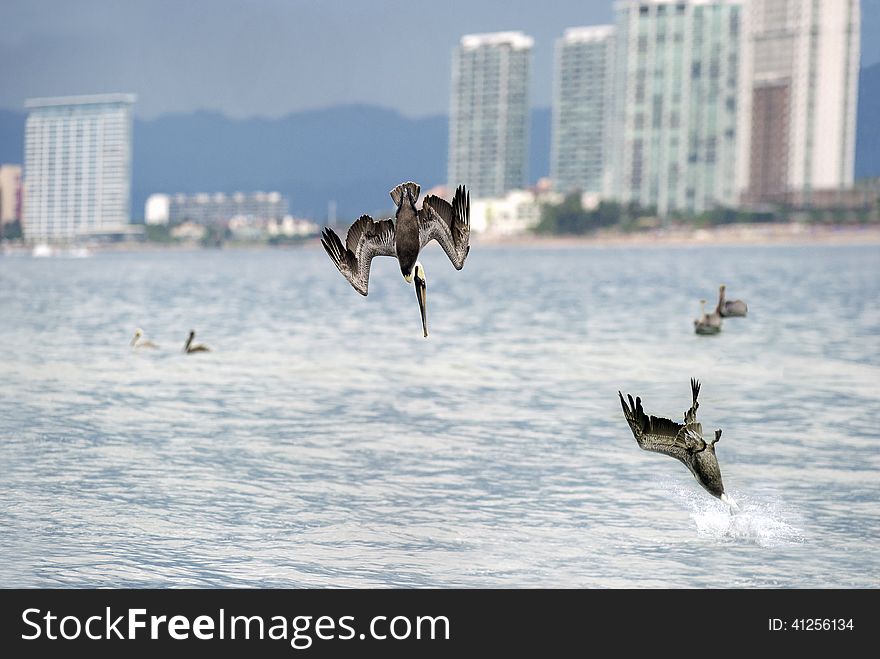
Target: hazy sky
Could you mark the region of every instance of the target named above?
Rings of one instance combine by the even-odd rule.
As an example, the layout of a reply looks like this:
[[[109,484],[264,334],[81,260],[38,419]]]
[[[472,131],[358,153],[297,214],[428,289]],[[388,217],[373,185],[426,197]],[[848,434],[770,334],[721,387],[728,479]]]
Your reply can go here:
[[[138,93],[137,114],[143,117],[200,109],[217,110],[234,117],[279,116],[293,111],[343,103],[366,103],[395,108],[409,116],[447,113],[452,50],[463,33],[519,29],[534,37],[532,105],[550,105],[554,41],[567,27],[612,21],[612,0],[139,0],[0,0],[0,107],[19,110],[27,97],[120,91]],[[880,62],[880,39],[865,36],[880,34],[880,0],[862,0],[863,27],[862,64]]]

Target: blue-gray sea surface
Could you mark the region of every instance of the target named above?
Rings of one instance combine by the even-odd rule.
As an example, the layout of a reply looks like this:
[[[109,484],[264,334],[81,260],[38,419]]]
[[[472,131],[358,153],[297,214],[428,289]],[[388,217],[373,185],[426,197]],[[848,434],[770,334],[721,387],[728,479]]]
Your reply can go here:
[[[474,246],[464,269],[457,273],[435,244],[422,257],[427,271],[429,339],[422,338],[416,297],[391,258],[374,261],[369,298],[358,296],[320,249],[106,252],[82,259],[0,256],[0,586],[711,587],[879,587],[880,572],[880,247],[507,248]],[[641,396],[647,412],[679,420],[689,404],[691,376],[703,381],[699,417],[706,429],[724,429],[717,451],[727,489],[744,510],[737,517],[702,490],[680,462],[638,449],[620,409],[617,390]],[[714,301],[721,282],[750,305],[748,318],[727,320],[718,337],[695,337],[692,326],[701,296]],[[186,356],[180,351],[190,328],[213,352]],[[134,351],[128,344],[138,325],[161,349]]]

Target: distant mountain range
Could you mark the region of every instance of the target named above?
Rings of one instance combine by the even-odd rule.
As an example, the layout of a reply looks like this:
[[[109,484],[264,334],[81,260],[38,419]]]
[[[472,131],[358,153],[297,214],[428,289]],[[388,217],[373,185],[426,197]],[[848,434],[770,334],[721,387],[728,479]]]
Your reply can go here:
[[[322,220],[327,216],[329,200],[336,201],[338,218],[352,218],[364,212],[377,213],[390,208],[389,190],[400,181],[413,179],[427,188],[446,182],[448,120],[445,115],[412,119],[391,110],[372,106],[350,105],[291,114],[279,119],[231,119],[214,112],[166,115],[150,121],[135,119],[132,216],[141,219],[146,198],[153,193],[277,190],[288,196],[292,213]],[[856,162],[856,178],[880,176],[880,63],[863,69],[860,76]],[[549,174],[551,115],[549,107],[532,110],[529,176],[531,183]],[[0,162],[23,162],[24,112],[0,110]]]

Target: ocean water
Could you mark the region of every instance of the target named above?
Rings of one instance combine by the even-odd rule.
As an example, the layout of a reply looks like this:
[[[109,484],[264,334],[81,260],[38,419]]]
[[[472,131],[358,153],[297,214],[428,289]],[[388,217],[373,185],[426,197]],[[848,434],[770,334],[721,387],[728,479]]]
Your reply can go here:
[[[374,260],[370,297],[357,295],[318,247],[286,250],[102,253],[83,259],[0,256],[0,586],[263,587],[880,587],[880,246],[625,248],[484,247],[477,244],[458,273],[435,244],[422,257],[427,271],[429,339],[422,338],[416,296],[391,259]],[[689,404],[689,377],[703,381],[699,418],[707,429],[724,429],[717,451],[726,488],[744,510],[736,516],[702,490],[680,462],[638,449],[621,412],[617,391],[641,396],[647,412],[679,420]],[[720,336],[698,337],[691,330],[701,296],[714,301],[720,282],[751,307],[748,318],[727,320]],[[187,356],[180,351],[190,328],[213,352]],[[135,352],[128,343],[138,325],[161,349]]]

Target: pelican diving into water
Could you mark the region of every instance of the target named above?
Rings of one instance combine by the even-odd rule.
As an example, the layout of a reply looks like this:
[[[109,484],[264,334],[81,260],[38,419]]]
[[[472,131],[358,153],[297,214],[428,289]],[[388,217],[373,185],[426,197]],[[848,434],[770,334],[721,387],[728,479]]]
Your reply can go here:
[[[131,347],[138,349],[146,348],[147,349],[155,349],[159,347],[156,343],[144,338],[143,332],[141,328],[136,328],[135,333],[130,343]]]
[[[725,295],[726,287],[723,283],[719,289],[719,299],[717,309],[720,316],[725,318],[730,317],[746,317],[748,309],[747,304],[742,300],[726,300]]]
[[[697,400],[701,383],[691,378],[692,404],[684,416],[684,424],[680,424],[669,419],[646,415],[643,410],[640,398],[633,399],[631,395],[627,395],[628,403],[619,391],[619,396],[625,417],[640,448],[674,457],[686,465],[700,485],[711,494],[729,505],[733,512],[738,512],[738,506],[724,491],[720,469],[715,452],[715,445],[720,439],[722,433],[721,429],[715,430],[715,439],[708,443],[703,438],[702,425],[696,421],[696,413],[699,406]]]
[[[390,256],[398,259],[401,272],[407,283],[414,282],[421,315],[424,337],[428,336],[426,316],[426,282],[424,269],[418,258],[421,250],[433,239],[437,240],[457,270],[462,268],[469,249],[470,219],[469,195],[464,186],[457,187],[452,203],[433,195],[426,196],[420,210],[415,205],[420,193],[420,186],[413,182],[405,182],[395,187],[390,194],[397,208],[394,220],[375,221],[368,215],[363,215],[349,227],[344,246],[338,235],[328,226],[322,233],[322,244],[338,269],[361,295],[367,296],[371,261],[375,256]]]
[[[192,329],[189,334],[188,338],[184,347],[184,352],[188,354],[194,353],[205,352],[210,352],[210,348],[202,344],[194,344],[193,342],[195,335],[195,333]]]

